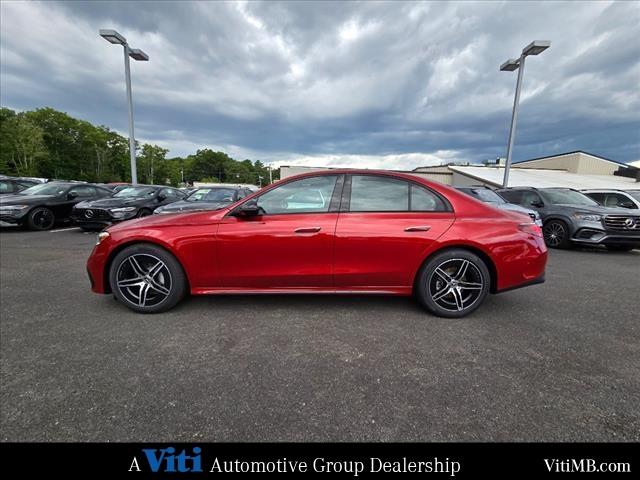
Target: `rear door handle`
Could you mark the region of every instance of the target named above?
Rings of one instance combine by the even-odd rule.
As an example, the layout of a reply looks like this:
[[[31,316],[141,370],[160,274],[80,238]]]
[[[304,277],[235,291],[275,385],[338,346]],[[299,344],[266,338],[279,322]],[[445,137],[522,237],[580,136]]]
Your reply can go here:
[[[429,226],[413,226],[405,228],[405,232],[422,232],[430,230],[431,227]]]
[[[320,231],[321,229],[321,227],[301,227],[303,228],[299,228],[294,231],[296,233],[316,233]]]

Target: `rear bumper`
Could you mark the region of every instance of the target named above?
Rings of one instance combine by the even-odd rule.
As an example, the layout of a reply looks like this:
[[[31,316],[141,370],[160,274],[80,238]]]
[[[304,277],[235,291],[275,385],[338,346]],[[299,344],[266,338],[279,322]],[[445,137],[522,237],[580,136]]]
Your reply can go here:
[[[521,288],[538,284],[542,284],[546,281],[545,276],[545,272],[543,272],[540,276],[531,280],[525,282],[521,284],[505,288],[496,292],[497,293],[502,293]]]

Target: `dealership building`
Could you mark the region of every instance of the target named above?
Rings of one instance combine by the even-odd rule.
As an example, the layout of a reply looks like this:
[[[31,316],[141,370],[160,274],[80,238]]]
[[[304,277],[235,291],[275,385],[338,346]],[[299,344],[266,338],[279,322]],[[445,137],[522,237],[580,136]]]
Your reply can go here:
[[[509,186],[556,187],[568,187],[578,189],[597,188],[620,189],[640,189],[640,168],[632,164],[627,164],[582,151],[574,151],[566,153],[517,162],[513,164],[509,177]],[[445,184],[459,186],[482,185],[490,187],[500,187],[504,176],[505,167],[503,158],[481,164],[449,165],[420,167],[402,173],[408,173]],[[332,169],[324,167],[280,166],[280,174],[282,179],[302,173]]]

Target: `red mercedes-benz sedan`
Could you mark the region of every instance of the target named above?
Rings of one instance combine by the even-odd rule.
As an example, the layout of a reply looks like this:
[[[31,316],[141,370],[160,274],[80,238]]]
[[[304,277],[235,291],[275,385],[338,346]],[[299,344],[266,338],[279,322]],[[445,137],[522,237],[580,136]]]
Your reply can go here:
[[[478,308],[488,294],[543,282],[547,253],[540,228],[526,215],[496,209],[452,188],[411,175],[384,171],[356,170],[329,170],[288,178],[219,210],[156,216],[122,222],[102,232],[87,264],[93,292],[113,293],[120,302],[139,313],[164,312],[178,303],[186,294],[339,293],[414,295],[427,310],[441,317],[463,317]]]

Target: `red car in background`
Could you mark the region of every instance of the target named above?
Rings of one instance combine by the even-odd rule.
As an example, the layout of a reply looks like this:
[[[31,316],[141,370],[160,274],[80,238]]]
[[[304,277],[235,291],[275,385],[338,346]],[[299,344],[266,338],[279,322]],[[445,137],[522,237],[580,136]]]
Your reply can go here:
[[[87,264],[93,292],[113,293],[118,300],[133,310],[144,313],[163,312],[176,305],[186,294],[335,293],[414,295],[427,310],[441,317],[463,317],[478,308],[488,294],[543,282],[547,253],[541,230],[528,216],[494,208],[450,187],[407,174],[366,170],[330,170],[287,178],[220,210],[157,216],[123,222],[102,232]]]

